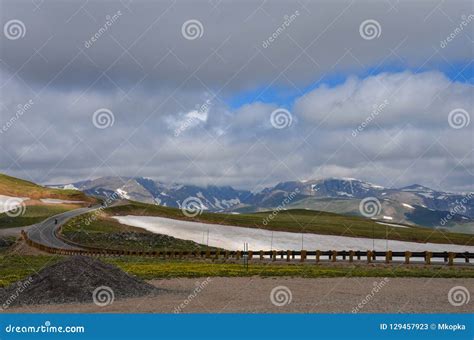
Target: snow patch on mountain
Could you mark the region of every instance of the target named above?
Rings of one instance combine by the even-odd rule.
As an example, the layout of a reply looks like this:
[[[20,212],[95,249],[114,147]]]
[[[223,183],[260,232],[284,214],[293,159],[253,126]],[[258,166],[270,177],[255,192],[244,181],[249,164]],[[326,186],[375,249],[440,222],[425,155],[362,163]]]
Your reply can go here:
[[[129,196],[127,191],[124,190],[119,188],[119,189],[116,190],[116,191],[121,198],[126,199],[130,199],[130,196]]]

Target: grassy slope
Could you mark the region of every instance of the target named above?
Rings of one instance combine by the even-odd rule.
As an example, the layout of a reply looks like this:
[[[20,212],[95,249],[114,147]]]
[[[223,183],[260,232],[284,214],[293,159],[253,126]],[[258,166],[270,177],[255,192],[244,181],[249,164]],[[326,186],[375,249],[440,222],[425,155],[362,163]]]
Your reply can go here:
[[[305,209],[318,210],[330,212],[340,214],[359,216],[359,206],[360,200],[353,199],[323,198],[309,197],[302,200],[292,202],[286,207],[289,209]]]
[[[31,199],[50,198],[67,200],[71,200],[93,202],[96,200],[87,196],[80,191],[76,190],[53,189],[44,187],[28,181],[9,176],[4,174],[0,174],[0,195],[20,197],[28,197]]]
[[[15,217],[9,217],[6,213],[0,214],[0,229],[5,228],[9,228],[27,226],[40,222],[50,217],[79,207],[76,205],[56,204],[54,205],[28,205],[25,210],[25,214]]]
[[[0,255],[0,287],[8,285],[19,280],[23,280],[45,267],[54,264],[63,258],[59,256],[51,256],[47,255],[43,256],[21,255]]]
[[[187,251],[204,250],[208,249],[213,250],[217,248],[207,247],[191,241],[178,239],[167,235],[161,235],[152,233],[140,228],[133,227],[121,224],[115,220],[104,216],[100,216],[95,219],[89,219],[91,222],[87,225],[83,222],[89,217],[87,215],[77,217],[68,222],[62,229],[62,235],[67,239],[80,244],[95,247],[124,250],[151,251]]]
[[[264,212],[252,214],[242,214],[238,215],[232,214],[209,213],[205,212],[193,218],[188,218],[178,209],[164,207],[135,202],[126,205],[109,208],[107,212],[113,215],[131,215],[162,216],[176,219],[189,220],[227,225],[266,229],[280,231],[299,232],[356,237],[361,237],[385,239],[387,229],[389,239],[418,242],[449,243],[468,245],[474,245],[474,235],[451,233],[416,227],[402,228],[391,227],[378,224],[371,220],[353,216],[340,215],[332,213],[306,210],[289,210],[280,212],[265,225],[263,221],[269,216],[269,212]]]
[[[34,224],[54,215],[78,208],[78,205],[68,204],[44,204],[37,200],[44,198],[50,198],[75,201],[84,201],[90,203],[97,202],[94,198],[89,197],[77,190],[72,190],[52,189],[40,186],[34,183],[27,181],[2,174],[0,174],[0,195],[19,197],[29,197],[30,200],[25,201],[26,206],[24,214],[16,217],[9,217],[6,213],[0,214],[0,228],[8,228],[26,226]]]

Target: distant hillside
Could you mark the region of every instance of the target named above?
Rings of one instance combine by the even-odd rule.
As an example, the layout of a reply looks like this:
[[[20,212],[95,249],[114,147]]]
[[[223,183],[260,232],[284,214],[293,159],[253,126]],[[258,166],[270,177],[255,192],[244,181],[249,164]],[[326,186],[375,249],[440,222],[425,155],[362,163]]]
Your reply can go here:
[[[84,201],[91,202],[95,200],[89,197],[82,192],[77,190],[55,189],[41,186],[29,181],[9,176],[4,174],[0,174],[0,195],[19,197],[27,197],[31,199],[42,199],[47,198],[77,201]]]
[[[42,221],[52,216],[71,210],[97,202],[95,198],[89,197],[82,192],[77,190],[68,190],[47,188],[25,180],[1,174],[0,175],[0,229],[28,226]]]
[[[104,196],[116,192],[123,198],[170,207],[180,207],[189,196],[198,198],[204,210],[215,212],[256,212],[275,208],[284,204],[284,208],[318,210],[350,215],[361,215],[359,205],[362,199],[369,197],[375,197],[380,202],[380,209],[374,218],[393,222],[430,227],[439,227],[448,228],[456,225],[457,231],[462,230],[462,226],[474,223],[474,193],[466,194],[458,194],[438,191],[416,184],[400,188],[389,188],[352,178],[331,178],[315,180],[283,182],[255,193],[247,190],[240,190],[227,186],[198,186],[173,183],[167,184],[147,178],[139,177],[129,178],[105,177],[96,179],[63,185],[60,186],[66,188],[76,188],[90,195]],[[450,215],[452,210],[452,218],[443,223],[442,218]]]

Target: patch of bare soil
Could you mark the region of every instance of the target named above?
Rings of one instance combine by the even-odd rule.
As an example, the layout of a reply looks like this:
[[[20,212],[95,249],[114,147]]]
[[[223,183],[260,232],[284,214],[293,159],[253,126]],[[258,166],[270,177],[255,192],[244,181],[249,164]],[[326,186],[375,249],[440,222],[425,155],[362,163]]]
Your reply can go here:
[[[18,238],[16,242],[8,248],[7,253],[13,255],[50,255],[50,254],[28,245],[26,243],[22,238]]]

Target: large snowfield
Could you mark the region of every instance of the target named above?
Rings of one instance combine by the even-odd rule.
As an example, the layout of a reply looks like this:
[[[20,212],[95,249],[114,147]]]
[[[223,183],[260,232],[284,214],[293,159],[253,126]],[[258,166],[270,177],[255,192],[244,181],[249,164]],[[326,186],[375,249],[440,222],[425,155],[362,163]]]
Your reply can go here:
[[[373,249],[381,251],[387,250],[398,251],[433,251],[474,252],[474,246],[467,246],[447,244],[421,243],[377,239],[373,240],[368,238],[322,235],[317,234],[281,232],[252,228],[229,226],[177,220],[159,217],[147,216],[133,216],[129,215],[113,217],[121,223],[142,228],[154,233],[169,235],[180,239],[191,240],[206,245],[209,234],[208,246],[219,247],[230,250],[243,250],[244,241],[248,243],[250,250],[297,250],[301,249],[312,250],[366,250]]]

